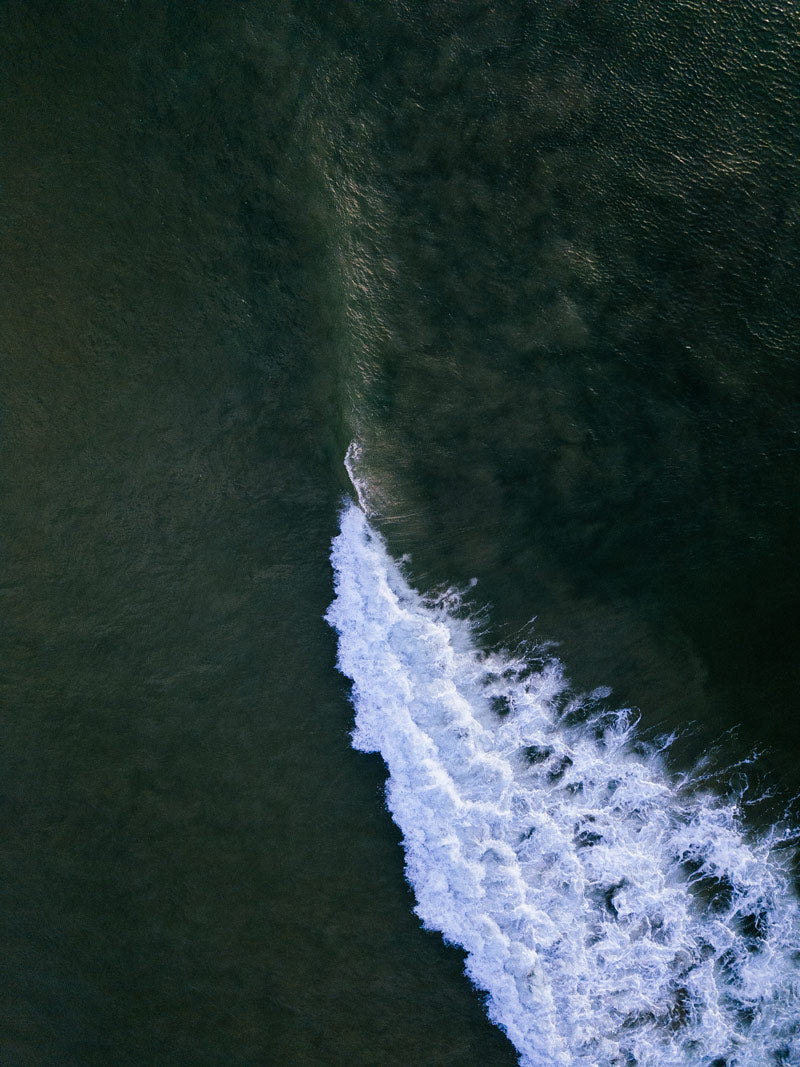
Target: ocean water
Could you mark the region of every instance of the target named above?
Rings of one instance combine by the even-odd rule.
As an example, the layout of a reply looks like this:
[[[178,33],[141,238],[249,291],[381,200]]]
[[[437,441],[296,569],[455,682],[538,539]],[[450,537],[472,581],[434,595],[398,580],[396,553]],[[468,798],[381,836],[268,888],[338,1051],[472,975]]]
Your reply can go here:
[[[6,1],[0,8],[0,242],[4,263],[0,327],[2,798],[0,1061],[6,1064],[626,1064],[800,1064],[796,827],[800,756],[798,655],[798,171],[800,167],[800,14],[787,0],[502,3],[462,0],[161,4],[146,0]]]

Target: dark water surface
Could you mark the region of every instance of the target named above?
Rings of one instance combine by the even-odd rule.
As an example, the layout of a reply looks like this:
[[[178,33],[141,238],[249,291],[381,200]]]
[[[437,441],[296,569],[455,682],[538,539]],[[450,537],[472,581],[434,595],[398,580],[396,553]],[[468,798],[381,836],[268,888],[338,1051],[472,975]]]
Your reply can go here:
[[[761,775],[777,789],[776,811],[800,788],[797,631],[798,310],[799,16],[788,3],[418,3],[99,3],[4,2],[0,8],[0,154],[2,527],[3,839],[0,1059],[4,1064],[514,1064],[514,1049],[485,1018],[456,951],[418,928],[396,831],[382,805],[383,764],[348,748],[352,713],[323,614],[332,596],[328,552],[346,479],[341,457],[356,436],[382,500],[381,528],[424,586],[476,578],[491,637],[511,640],[534,614],[538,638],[555,640],[577,689],[606,683],[653,728],[698,725],[676,762],[737,726],[718,758],[724,764],[766,745]]]

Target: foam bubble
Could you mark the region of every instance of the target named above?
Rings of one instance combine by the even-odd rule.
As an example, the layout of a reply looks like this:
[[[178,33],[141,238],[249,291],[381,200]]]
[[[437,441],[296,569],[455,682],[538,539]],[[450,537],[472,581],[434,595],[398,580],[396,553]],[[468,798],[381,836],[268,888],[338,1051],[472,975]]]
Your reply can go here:
[[[511,655],[482,653],[451,598],[432,603],[410,587],[359,507],[347,505],[332,550],[336,595],[326,617],[339,634],[339,669],[353,680],[354,748],[381,754],[388,766],[387,804],[404,837],[406,868],[423,924],[466,950],[467,975],[486,994],[488,1015],[510,1036],[525,1067],[625,1065],[800,1065],[800,913],[776,833],[756,837],[745,832],[737,805],[668,774],[657,751],[633,744],[634,725],[628,712],[588,711],[579,725],[568,725],[558,700],[566,685],[556,661],[537,667]],[[604,688],[590,695],[595,702],[609,694]]]

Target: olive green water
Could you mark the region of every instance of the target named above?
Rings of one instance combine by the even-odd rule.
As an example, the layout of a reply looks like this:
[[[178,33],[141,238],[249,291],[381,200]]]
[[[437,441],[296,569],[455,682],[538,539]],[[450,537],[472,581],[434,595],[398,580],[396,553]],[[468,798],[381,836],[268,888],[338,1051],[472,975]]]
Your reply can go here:
[[[3,485],[4,491],[3,990],[0,1006],[0,1053],[3,1063],[269,1063],[514,1062],[459,975],[460,960],[416,929],[396,841],[379,801],[380,772],[348,749],[349,708],[333,666],[333,639],[320,619],[331,594],[326,561],[341,483],[332,414],[336,383],[323,372],[332,334],[319,176],[310,169],[303,125],[310,57],[283,12],[208,7],[205,12],[102,5],[25,5],[3,9]]]
[[[538,636],[555,639],[578,686],[608,683],[658,727],[699,719],[703,742],[742,722],[728,759],[761,742],[778,746],[762,765],[785,794],[797,788],[796,533],[796,163],[790,14],[735,5],[711,38],[699,32],[700,9],[684,4],[673,20],[637,8],[626,24],[589,6],[336,4],[320,12],[301,4],[7,3],[0,6],[2,495],[3,841],[0,1060],[5,1064],[513,1064],[515,1055],[461,975],[460,956],[417,927],[395,831],[381,805],[382,765],[349,750],[351,711],[322,615],[332,595],[327,555],[346,481],[340,461],[351,434],[360,434],[385,497],[388,535],[428,582],[478,578],[498,633],[512,634],[536,613]],[[777,41],[775,66],[758,66]]]

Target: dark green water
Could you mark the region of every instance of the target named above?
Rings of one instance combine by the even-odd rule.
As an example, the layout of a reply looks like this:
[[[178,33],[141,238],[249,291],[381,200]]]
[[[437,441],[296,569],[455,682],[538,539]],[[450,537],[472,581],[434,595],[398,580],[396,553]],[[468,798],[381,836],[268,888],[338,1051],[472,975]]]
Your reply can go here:
[[[418,928],[395,830],[382,806],[382,763],[349,750],[352,713],[323,614],[332,594],[328,553],[346,480],[341,457],[357,435],[385,500],[383,529],[425,584],[478,578],[493,635],[512,636],[535,614],[537,636],[555,640],[577,688],[607,683],[653,727],[700,724],[685,754],[740,725],[721,762],[766,744],[761,770],[783,801],[799,788],[797,511],[798,21],[786,3],[624,4],[346,3],[49,3],[7,0],[0,7],[0,182],[2,439],[3,929],[0,1059],[4,1064],[514,1064],[514,1049],[485,1019],[456,952]]]

